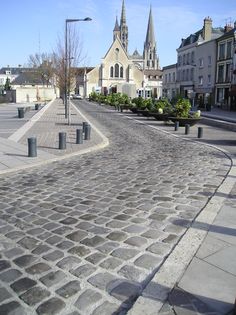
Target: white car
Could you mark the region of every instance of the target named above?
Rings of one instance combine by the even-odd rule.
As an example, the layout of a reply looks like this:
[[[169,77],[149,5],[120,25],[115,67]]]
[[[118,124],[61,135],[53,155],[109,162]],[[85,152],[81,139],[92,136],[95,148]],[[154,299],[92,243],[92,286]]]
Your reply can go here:
[[[73,97],[73,99],[82,99],[82,96],[79,94],[74,94]]]

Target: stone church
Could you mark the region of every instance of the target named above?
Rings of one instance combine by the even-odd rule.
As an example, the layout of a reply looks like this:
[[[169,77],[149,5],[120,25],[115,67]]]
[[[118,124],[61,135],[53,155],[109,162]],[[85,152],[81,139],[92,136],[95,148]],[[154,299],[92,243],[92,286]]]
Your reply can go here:
[[[153,97],[158,98],[162,96],[162,72],[159,66],[159,60],[157,53],[152,13],[152,9],[150,8],[146,37],[144,44],[143,54],[141,56],[136,49],[131,56],[128,51],[129,34],[126,18],[126,13],[125,2],[123,0],[121,13],[120,24],[116,16],[115,26],[113,30],[113,42],[99,65],[94,68],[78,68],[79,71],[77,81],[78,92],[86,98],[93,91],[105,94],[120,92],[125,93],[131,97],[142,96],[146,98]]]

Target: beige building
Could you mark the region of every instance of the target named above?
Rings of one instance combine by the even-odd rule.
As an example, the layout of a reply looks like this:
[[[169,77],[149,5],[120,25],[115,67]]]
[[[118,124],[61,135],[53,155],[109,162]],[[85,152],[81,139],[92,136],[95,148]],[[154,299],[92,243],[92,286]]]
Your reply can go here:
[[[146,39],[144,45],[143,55],[140,55],[136,49],[131,56],[128,52],[128,28],[126,20],[125,4],[123,0],[121,14],[120,25],[116,17],[115,25],[113,32],[113,42],[99,65],[88,72],[85,67],[84,69],[83,82],[80,83],[82,94],[83,96],[88,97],[90,93],[94,91],[106,94],[118,92],[124,93],[133,98],[137,96],[160,98],[162,94],[162,72],[159,67],[159,59],[157,56],[157,52],[153,24],[152,11],[150,8]]]

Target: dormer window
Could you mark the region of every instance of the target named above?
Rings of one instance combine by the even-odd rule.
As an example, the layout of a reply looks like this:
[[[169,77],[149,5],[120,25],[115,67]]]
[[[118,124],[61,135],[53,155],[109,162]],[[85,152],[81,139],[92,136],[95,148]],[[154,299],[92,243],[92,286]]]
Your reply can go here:
[[[6,70],[5,73],[6,75],[10,75],[11,74],[11,70]]]

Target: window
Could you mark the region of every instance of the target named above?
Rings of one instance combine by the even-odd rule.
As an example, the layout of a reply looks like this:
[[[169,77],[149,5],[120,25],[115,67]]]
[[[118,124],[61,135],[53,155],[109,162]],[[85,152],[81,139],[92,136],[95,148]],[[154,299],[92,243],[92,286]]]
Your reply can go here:
[[[185,70],[183,70],[182,75],[182,81],[185,81]]]
[[[189,62],[190,58],[190,53],[188,53],[187,56],[187,65],[189,65],[190,61]]]
[[[194,77],[194,68],[191,68],[190,75],[190,80],[193,81]]]
[[[121,65],[120,70],[120,77],[123,78],[123,67]]]
[[[211,75],[208,75],[208,85],[211,85]]]
[[[184,53],[183,58],[183,65],[187,64],[186,63],[186,55]]]
[[[167,74],[165,74],[165,83],[167,83]]]
[[[211,56],[208,56],[208,66],[211,66],[212,62]]]
[[[219,46],[219,60],[221,60],[225,58],[225,43],[221,43]]]
[[[115,67],[111,66],[110,71],[110,77],[113,78],[114,74],[114,68]]]
[[[115,64],[115,77],[118,78],[119,76],[119,65],[117,64]]]
[[[224,81],[224,65],[219,65],[218,68],[218,83],[223,83]]]
[[[203,59],[204,58],[199,58],[199,67],[202,68],[204,64]]]
[[[175,82],[175,73],[173,73],[173,82]]]
[[[203,76],[199,76],[199,80],[197,81],[199,81],[199,85],[203,85]]]
[[[231,50],[232,52],[232,41],[228,41],[227,44],[227,59],[232,57]]]
[[[190,80],[189,79],[189,69],[187,69],[186,72],[186,81]]]
[[[228,63],[226,65],[226,73],[225,82],[230,82],[230,77],[231,69],[231,65],[232,64]]]
[[[194,64],[195,62],[195,54],[193,50],[191,53],[191,63]]]
[[[181,66],[182,62],[182,57],[180,55],[178,58],[178,65]]]
[[[169,77],[168,82],[171,82],[171,73],[169,73]]]

